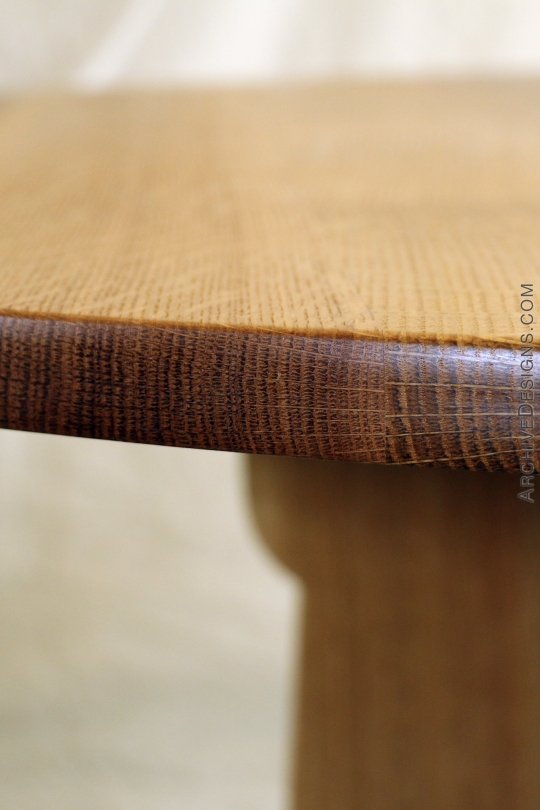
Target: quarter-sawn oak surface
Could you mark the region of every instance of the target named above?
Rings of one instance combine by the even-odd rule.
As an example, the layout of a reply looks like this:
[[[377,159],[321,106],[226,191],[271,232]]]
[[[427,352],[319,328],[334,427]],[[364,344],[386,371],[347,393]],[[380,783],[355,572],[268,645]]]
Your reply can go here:
[[[40,98],[10,103],[0,113],[0,426],[114,439],[268,453],[393,463],[429,463],[491,469],[517,469],[519,451],[520,285],[538,282],[540,259],[540,82],[343,83],[314,86]]]

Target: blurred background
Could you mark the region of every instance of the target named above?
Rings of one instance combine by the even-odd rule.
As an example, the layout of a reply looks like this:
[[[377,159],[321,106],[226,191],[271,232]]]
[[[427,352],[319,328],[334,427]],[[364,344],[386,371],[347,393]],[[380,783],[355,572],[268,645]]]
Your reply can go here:
[[[301,585],[271,559],[257,537],[247,509],[242,458],[231,454],[139,446],[0,431],[0,807],[20,810],[286,810],[291,724]],[[0,0],[0,98],[60,86],[87,93],[125,85],[136,86],[261,82],[341,76],[429,76],[529,74],[540,73],[540,2],[533,0]]]

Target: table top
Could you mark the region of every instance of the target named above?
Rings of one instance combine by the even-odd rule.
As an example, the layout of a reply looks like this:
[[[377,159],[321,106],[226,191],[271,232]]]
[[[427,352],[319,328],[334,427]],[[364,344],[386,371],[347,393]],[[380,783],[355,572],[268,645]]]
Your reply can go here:
[[[492,469],[517,469],[524,430],[537,442],[534,424],[523,426],[518,415],[525,370],[537,386],[540,365],[535,352],[523,362],[523,313],[532,305],[540,267],[540,81],[492,81],[331,83],[315,85],[35,98],[7,103],[0,114],[0,426],[114,439],[220,449],[393,463],[429,463]]]

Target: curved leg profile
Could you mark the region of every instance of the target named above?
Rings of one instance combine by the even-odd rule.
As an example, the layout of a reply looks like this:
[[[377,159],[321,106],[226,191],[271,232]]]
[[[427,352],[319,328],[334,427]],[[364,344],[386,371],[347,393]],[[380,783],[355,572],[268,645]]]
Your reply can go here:
[[[255,456],[249,460],[255,514],[264,537],[278,557],[302,577],[306,585],[301,693],[298,724],[295,794],[295,810],[539,810],[540,801],[540,525],[538,508],[517,499],[518,480],[506,474],[373,465]]]

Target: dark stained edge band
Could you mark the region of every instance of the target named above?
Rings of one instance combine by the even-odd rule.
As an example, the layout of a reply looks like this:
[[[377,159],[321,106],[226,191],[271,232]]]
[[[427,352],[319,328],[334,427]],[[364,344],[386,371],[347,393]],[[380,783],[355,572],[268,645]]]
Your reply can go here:
[[[142,443],[380,463],[430,464],[477,469],[518,471],[521,445],[519,416],[521,359],[519,349],[403,343],[370,340],[105,323],[76,322],[0,316],[0,427],[13,429]],[[538,431],[534,439],[536,468],[540,468]],[[535,362],[536,387],[540,386],[540,359]]]

